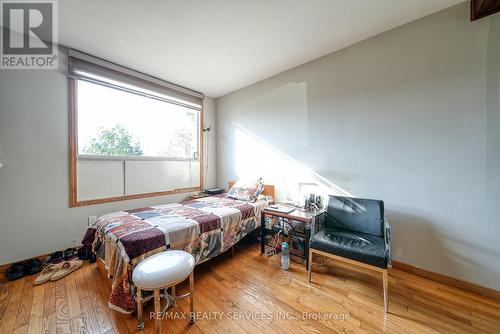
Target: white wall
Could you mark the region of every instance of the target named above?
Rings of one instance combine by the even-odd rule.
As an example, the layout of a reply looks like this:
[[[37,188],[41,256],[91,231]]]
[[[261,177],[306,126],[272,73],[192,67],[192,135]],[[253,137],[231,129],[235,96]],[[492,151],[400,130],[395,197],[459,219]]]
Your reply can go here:
[[[65,52],[60,52],[60,70],[0,70],[0,161],[3,165],[0,169],[0,264],[11,262],[69,247],[80,243],[87,226],[87,217],[124,209],[177,201],[185,198],[186,194],[148,198],[74,208],[69,208],[68,159],[68,108]],[[210,142],[210,165],[207,186],[215,186],[215,135]],[[205,121],[215,123],[215,104],[213,99],[206,98],[204,107],[205,113]]]
[[[500,290],[500,244],[498,240],[500,233],[500,102],[500,14],[470,24],[468,17],[468,5],[464,3],[390,31],[335,53],[270,78],[217,100],[218,185],[223,187],[228,180],[251,173],[263,174],[266,182],[278,184],[280,197],[297,198],[302,191],[298,185],[311,189],[313,183],[319,184],[330,193],[349,193],[355,196],[383,199],[393,228],[393,259]]]

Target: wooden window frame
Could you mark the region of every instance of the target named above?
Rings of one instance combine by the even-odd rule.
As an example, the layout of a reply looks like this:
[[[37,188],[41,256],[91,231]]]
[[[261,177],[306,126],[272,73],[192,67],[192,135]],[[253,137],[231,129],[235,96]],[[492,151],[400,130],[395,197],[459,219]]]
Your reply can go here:
[[[77,207],[112,202],[127,200],[176,194],[194,192],[203,190],[204,178],[203,170],[204,162],[204,139],[203,135],[204,111],[203,98],[201,105],[199,121],[199,150],[200,172],[200,185],[197,187],[181,188],[165,191],[145,193],[141,194],[126,195],[87,200],[78,200],[77,168],[78,162],[78,152],[77,97],[77,79],[73,78],[68,78],[69,125],[69,191],[70,207]]]

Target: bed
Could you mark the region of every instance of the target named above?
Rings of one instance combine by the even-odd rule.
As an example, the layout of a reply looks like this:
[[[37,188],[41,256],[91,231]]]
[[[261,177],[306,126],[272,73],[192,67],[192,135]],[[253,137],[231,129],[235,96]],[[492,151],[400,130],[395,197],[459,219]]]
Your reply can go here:
[[[263,196],[274,196],[274,186],[265,185],[262,196],[254,202],[248,202],[232,199],[223,194],[180,202],[121,211],[107,214],[99,217],[96,223],[89,227],[82,242],[85,247],[91,247],[96,254],[99,270],[111,281],[111,292],[108,305],[113,309],[122,313],[130,314],[136,310],[134,295],[135,288],[131,282],[133,267],[142,260],[156,253],[170,249],[179,249],[187,251],[193,255],[197,264],[215,257],[231,248],[240,240],[260,226],[260,213],[269,203]]]

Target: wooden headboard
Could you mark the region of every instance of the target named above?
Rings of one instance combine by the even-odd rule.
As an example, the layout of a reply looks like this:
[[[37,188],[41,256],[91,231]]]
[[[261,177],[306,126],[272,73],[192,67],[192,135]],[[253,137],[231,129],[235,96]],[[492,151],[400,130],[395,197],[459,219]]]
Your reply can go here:
[[[264,184],[264,189],[262,193],[263,195],[268,196],[272,196],[273,199],[275,199],[275,186],[273,185],[268,185]],[[230,190],[235,183],[234,181],[229,181],[228,184]]]

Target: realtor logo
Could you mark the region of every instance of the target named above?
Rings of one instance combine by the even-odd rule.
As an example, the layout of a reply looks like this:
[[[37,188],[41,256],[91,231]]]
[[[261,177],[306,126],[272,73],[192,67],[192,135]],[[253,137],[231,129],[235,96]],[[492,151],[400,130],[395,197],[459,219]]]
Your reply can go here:
[[[55,1],[50,0],[40,1],[33,0],[31,1],[1,1],[1,22],[2,30],[1,57],[0,68],[5,69],[53,69],[57,68],[57,5]]]

